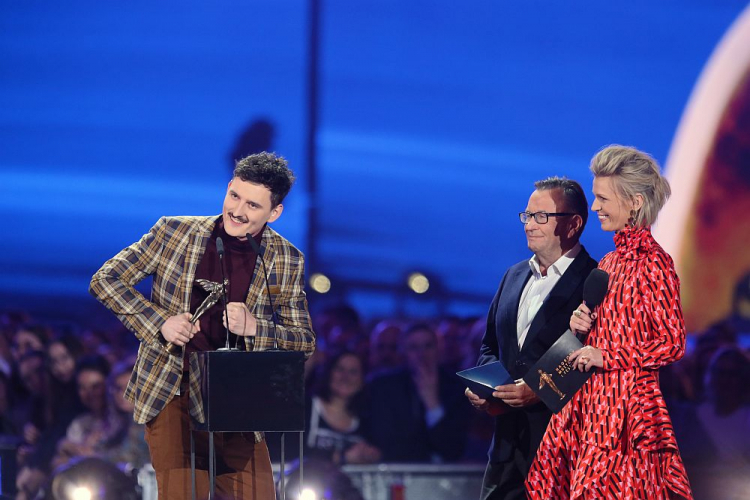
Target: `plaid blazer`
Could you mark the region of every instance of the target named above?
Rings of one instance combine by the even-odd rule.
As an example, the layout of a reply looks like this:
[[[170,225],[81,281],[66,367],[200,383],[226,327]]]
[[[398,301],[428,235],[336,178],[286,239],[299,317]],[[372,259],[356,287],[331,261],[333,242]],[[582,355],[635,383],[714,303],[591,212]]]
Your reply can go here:
[[[141,341],[136,364],[124,396],[135,404],[134,421],[144,424],[154,418],[179,391],[184,356],[168,354],[160,328],[169,317],[189,311],[196,269],[202,257],[218,216],[208,217],[163,217],[137,242],[126,248],[104,264],[91,280],[89,292],[115,314]],[[304,351],[308,357],[315,349],[315,336],[312,330],[304,289],[304,256],[298,249],[272,229],[265,227],[260,245],[262,257],[268,270],[269,286],[279,321],[276,328],[279,349]],[[257,333],[255,337],[244,337],[246,350],[262,351],[273,347],[272,309],[266,293],[262,266],[258,261],[245,303],[257,320]],[[190,415],[203,422],[196,370],[190,365]],[[151,299],[145,297],[133,287],[148,276],[153,276]],[[262,434],[256,433],[256,441],[262,440]]]

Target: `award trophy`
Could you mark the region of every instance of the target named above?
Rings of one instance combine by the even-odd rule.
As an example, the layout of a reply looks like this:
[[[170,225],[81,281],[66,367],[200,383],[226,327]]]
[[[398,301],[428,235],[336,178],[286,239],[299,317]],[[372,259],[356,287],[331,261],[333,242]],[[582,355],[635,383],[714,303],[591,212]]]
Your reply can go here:
[[[223,284],[203,279],[199,279],[195,281],[205,290],[210,293],[199,306],[193,314],[189,324],[194,325],[206,311],[218,302],[223,297],[223,288],[229,285],[228,279],[225,279]],[[166,346],[167,351],[173,355],[179,355],[182,347],[170,342]]]

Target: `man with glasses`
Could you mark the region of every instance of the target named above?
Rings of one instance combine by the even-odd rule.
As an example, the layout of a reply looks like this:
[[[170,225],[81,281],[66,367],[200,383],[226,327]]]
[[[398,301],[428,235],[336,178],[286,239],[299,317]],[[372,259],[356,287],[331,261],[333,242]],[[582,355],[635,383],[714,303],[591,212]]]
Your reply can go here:
[[[550,418],[552,414],[521,379],[535,363],[567,329],[570,316],[582,300],[584,280],[597,265],[579,242],[588,216],[588,203],[581,187],[577,182],[564,178],[552,177],[536,182],[526,208],[519,215],[533,257],[514,265],[505,274],[491,305],[478,361],[478,366],[500,360],[517,383],[497,387],[491,400],[483,400],[466,388],[466,395],[473,406],[495,416],[495,431],[481,493],[480,500],[511,499],[525,499],[524,481]]]

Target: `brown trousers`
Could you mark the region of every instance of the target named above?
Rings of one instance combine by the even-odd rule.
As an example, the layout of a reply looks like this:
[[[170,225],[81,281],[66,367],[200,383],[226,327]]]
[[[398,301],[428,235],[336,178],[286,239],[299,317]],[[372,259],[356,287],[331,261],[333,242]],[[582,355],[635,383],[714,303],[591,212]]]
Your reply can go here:
[[[156,475],[159,500],[190,500],[192,488],[190,458],[190,422],[187,390],[181,390],[181,395],[174,398],[153,420],[146,424],[145,438],[149,448],[152,462]],[[252,433],[214,433],[214,442],[216,461],[216,475],[215,490],[217,499],[275,500],[275,490],[269,455],[265,441],[255,444]],[[208,470],[208,434],[204,432],[194,432],[196,455],[196,498],[200,500],[207,499],[209,487]]]

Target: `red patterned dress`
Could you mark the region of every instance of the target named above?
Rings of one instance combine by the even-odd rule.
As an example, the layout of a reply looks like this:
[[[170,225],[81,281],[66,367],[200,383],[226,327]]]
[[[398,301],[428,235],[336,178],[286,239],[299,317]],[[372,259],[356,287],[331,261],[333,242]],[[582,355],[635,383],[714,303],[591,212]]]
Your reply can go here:
[[[606,255],[598,266],[610,274],[609,290],[598,311],[598,318],[586,342],[602,350],[603,364],[563,410],[552,417],[526,481],[527,495],[529,499],[647,499],[692,498],[690,486],[677,446],[671,421],[659,385],[657,369],[681,358],[684,354],[685,330],[679,295],[679,281],[671,258],[653,238],[649,228],[627,228],[614,234],[616,250]]]

